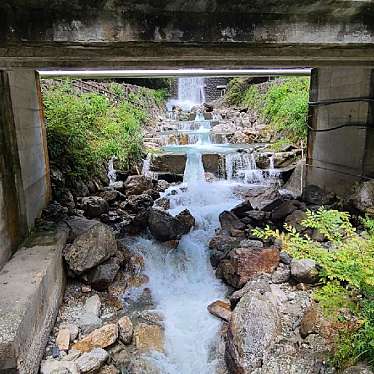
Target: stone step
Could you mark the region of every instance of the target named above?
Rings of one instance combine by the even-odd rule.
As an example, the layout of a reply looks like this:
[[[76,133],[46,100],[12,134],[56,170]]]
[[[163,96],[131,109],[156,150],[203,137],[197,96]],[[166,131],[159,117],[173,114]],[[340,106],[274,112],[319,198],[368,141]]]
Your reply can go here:
[[[64,225],[51,231],[33,234],[24,246],[20,248],[3,268],[0,273],[0,373],[36,374],[51,330],[53,326],[63,294],[65,281],[62,259],[62,251],[68,236],[68,229]]]

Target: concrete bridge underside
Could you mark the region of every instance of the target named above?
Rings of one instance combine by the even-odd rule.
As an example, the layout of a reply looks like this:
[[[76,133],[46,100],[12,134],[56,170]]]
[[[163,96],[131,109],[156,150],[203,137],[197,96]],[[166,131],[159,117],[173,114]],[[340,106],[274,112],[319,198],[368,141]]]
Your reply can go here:
[[[327,0],[292,1],[256,0],[252,1],[192,0],[128,0],[54,0],[3,0],[0,5],[0,266],[6,262],[30,229],[50,197],[48,159],[38,78],[35,70],[43,68],[96,68],[100,69],[121,68],[166,68],[189,67],[212,68],[289,67],[313,67],[309,123],[308,156],[308,183],[317,184],[328,190],[344,193],[358,180],[374,177],[373,130],[372,107],[373,103],[374,29],[374,6],[371,1]]]

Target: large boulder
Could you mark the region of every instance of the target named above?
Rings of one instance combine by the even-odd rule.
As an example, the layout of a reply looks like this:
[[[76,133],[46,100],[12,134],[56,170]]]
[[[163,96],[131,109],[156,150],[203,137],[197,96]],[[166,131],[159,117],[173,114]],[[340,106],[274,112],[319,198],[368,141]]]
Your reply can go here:
[[[127,200],[121,204],[121,208],[128,212],[132,214],[135,214],[142,210],[148,209],[148,208],[152,207],[154,201],[150,195],[146,194],[139,194],[141,195],[136,195],[128,196]]]
[[[304,158],[303,160],[299,160],[294,170],[288,180],[283,187],[288,192],[290,193],[296,198],[301,196],[303,188],[304,188],[306,179],[306,162]]]
[[[188,209],[185,209],[176,216],[177,219],[183,224],[184,228],[183,234],[185,234],[189,233],[191,229],[195,226],[195,219],[192,215]]]
[[[88,196],[90,197],[86,197],[82,198],[82,209],[84,210],[85,214],[88,218],[94,218],[98,217],[102,214],[106,214],[109,210],[109,206],[106,200],[105,201],[102,197],[94,196]]]
[[[263,249],[255,247],[256,248],[238,248],[231,251],[227,257],[227,259],[222,260],[219,264],[217,268],[216,274],[230,285],[236,288],[240,288],[244,286],[244,284],[255,277],[258,273],[271,273],[276,269],[279,263],[279,251],[275,248],[263,248]]]
[[[287,216],[291,214],[295,211],[297,210],[301,210],[305,209],[305,205],[297,200],[287,200],[282,202],[279,206],[274,209],[271,214],[271,219],[276,222],[283,221]]]
[[[98,221],[81,218],[75,218],[66,222],[71,229],[71,238],[73,239],[72,243],[65,248],[63,255],[67,263],[70,270],[77,274],[80,274],[102,263],[107,260],[117,252],[117,244],[112,229],[108,226]]]
[[[153,187],[152,179],[143,175],[135,175],[127,178],[126,182],[124,183],[124,187],[126,196],[135,195],[139,195],[143,193],[148,190],[152,189]]]
[[[173,216],[167,212],[157,209],[151,209],[148,218],[148,226],[151,233],[157,240],[163,242],[180,239],[182,235],[186,234],[190,229],[186,224],[187,220],[183,221]],[[186,213],[183,213],[183,217],[186,218]]]
[[[314,205],[329,205],[333,204],[336,200],[336,196],[334,193],[330,193],[326,192],[322,189],[319,187],[315,185],[306,185],[303,190],[302,195],[302,200],[309,204]]]
[[[310,259],[303,259],[299,260],[293,259],[291,262],[291,275],[295,280],[299,282],[308,284],[312,284],[317,282],[319,278],[319,273],[316,262]]]
[[[221,226],[222,230],[223,230],[231,234],[233,235],[231,236],[236,236],[235,233],[239,231],[239,232],[245,229],[245,224],[242,222],[240,220],[235,214],[229,211],[224,211],[219,215],[219,219]]]
[[[228,328],[225,357],[227,365],[232,373],[248,374],[253,372],[257,368],[261,367],[265,352],[269,349],[274,341],[281,331],[281,315],[277,306],[277,300],[271,291],[262,293],[261,291],[254,290],[247,293],[242,297],[232,313]]]
[[[220,261],[226,257],[231,250],[240,246],[240,239],[230,236],[225,232],[221,230],[216,233],[214,237],[210,240],[209,244],[210,254],[210,261],[213,267],[217,267]]]
[[[253,208],[249,199],[248,199],[236,206],[231,210],[232,213],[239,218],[243,218],[247,215],[245,213],[253,210]]]
[[[108,260],[101,264],[100,264],[88,272],[87,277],[88,281],[95,290],[99,291],[103,291],[107,290],[110,284],[112,284],[120,268],[119,260],[117,258],[113,257]]]
[[[359,184],[355,186],[354,191],[349,198],[349,203],[356,209],[363,213],[370,214],[374,214],[374,181],[367,181]]]

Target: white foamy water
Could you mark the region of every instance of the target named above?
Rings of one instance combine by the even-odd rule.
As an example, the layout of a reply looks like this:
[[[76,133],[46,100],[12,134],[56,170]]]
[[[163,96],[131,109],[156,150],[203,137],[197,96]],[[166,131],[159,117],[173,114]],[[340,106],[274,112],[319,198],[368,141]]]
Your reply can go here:
[[[145,260],[145,270],[150,279],[147,285],[150,289],[158,310],[163,314],[165,323],[166,351],[165,355],[157,354],[151,356],[153,361],[160,369],[162,373],[171,374],[210,374],[215,372],[216,362],[215,348],[218,342],[221,322],[207,311],[207,306],[214,301],[224,297],[226,290],[225,286],[216,278],[209,261],[208,242],[213,237],[215,229],[219,226],[218,216],[223,210],[230,209],[240,202],[232,193],[233,184],[223,181],[212,183],[207,183],[204,178],[204,172],[200,153],[189,153],[185,174],[185,183],[176,189],[178,193],[174,195],[170,195],[171,205],[170,213],[174,215],[187,207],[196,219],[196,225],[195,229],[183,237],[177,249],[171,250],[156,242],[142,238],[138,239],[137,246],[143,253]]]

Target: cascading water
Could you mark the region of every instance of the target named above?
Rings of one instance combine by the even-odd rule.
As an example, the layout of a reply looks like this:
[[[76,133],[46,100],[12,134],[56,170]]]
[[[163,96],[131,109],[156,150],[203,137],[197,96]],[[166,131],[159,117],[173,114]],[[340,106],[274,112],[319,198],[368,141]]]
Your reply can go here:
[[[107,175],[109,180],[109,184],[110,186],[114,184],[116,181],[117,176],[116,175],[116,171],[114,168],[114,162],[116,158],[115,156],[112,156],[108,163],[108,170]]]
[[[167,105],[169,111],[174,106],[178,106],[187,111],[191,110],[192,107],[200,105],[205,102],[205,85],[204,78],[200,77],[190,77],[186,78],[182,77],[177,79],[178,91],[178,98],[170,100]]]

